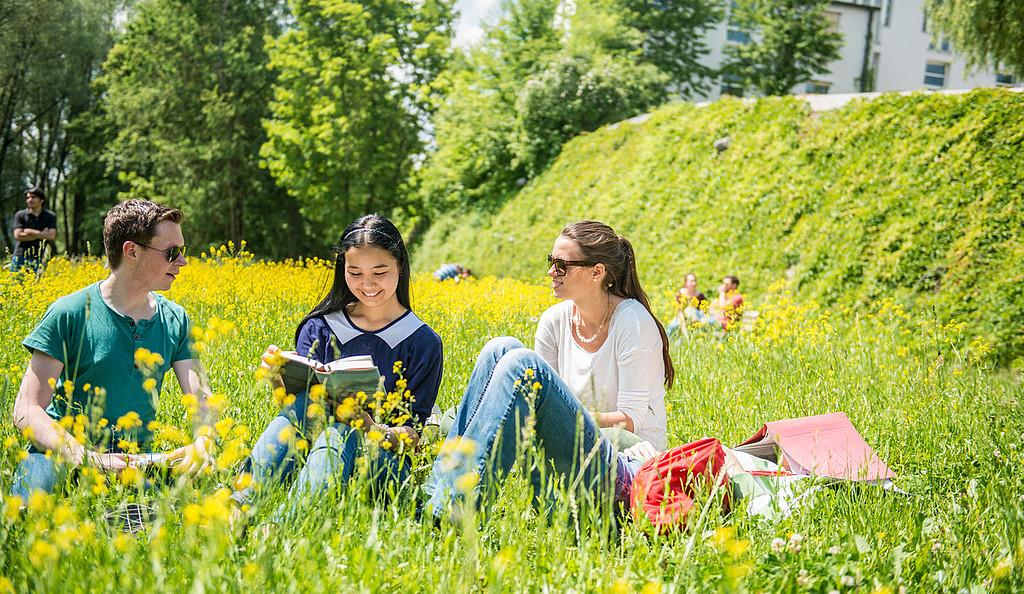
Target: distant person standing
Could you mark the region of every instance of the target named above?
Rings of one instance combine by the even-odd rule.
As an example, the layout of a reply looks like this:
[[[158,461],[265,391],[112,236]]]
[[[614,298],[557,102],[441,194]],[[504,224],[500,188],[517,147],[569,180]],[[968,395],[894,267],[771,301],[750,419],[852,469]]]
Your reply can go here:
[[[728,330],[741,319],[743,311],[743,297],[738,290],[740,282],[735,275],[726,275],[719,288],[719,295],[713,303],[711,309],[712,315],[722,326],[723,330]]]
[[[27,208],[18,212],[15,216],[13,233],[17,244],[13,256],[10,271],[16,272],[23,267],[29,268],[36,273],[43,266],[46,241],[55,241],[57,220],[54,212],[44,208],[46,198],[42,189],[35,185],[26,191],[25,197]]]

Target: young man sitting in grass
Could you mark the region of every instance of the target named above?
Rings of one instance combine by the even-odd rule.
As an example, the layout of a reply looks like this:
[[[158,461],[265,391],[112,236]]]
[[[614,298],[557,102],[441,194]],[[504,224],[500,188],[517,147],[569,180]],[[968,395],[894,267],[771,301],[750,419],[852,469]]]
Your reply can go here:
[[[13,408],[13,423],[32,442],[28,456],[19,463],[12,492],[26,500],[33,490],[52,492],[71,467],[88,466],[110,473],[119,473],[134,462],[131,451],[147,451],[151,439],[150,422],[155,420],[158,396],[166,370],[172,368],[184,394],[195,394],[203,411],[208,390],[199,362],[191,353],[190,322],[182,307],[154,292],[168,290],[186,262],[184,241],[180,224],[182,212],[143,200],[130,200],[114,206],[104,218],[103,242],[111,271],[109,277],[55,301],[23,343],[32,355]],[[193,443],[170,452],[167,460],[187,472],[197,472],[207,460],[208,437],[197,437]]]

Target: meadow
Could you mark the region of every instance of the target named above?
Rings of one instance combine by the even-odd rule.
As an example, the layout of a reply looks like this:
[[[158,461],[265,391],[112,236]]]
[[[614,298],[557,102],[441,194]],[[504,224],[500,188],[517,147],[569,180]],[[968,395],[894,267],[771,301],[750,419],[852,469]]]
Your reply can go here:
[[[199,346],[223,418],[216,428],[218,448],[212,472],[195,481],[175,480],[157,491],[141,492],[135,480],[84,473],[75,488],[52,497],[35,496],[26,510],[6,498],[0,517],[0,593],[66,591],[317,592],[520,591],[543,592],[1009,592],[1024,589],[1024,422],[1021,379],[995,367],[992,343],[968,336],[963,322],[903,309],[892,300],[878,299],[859,309],[826,308],[787,293],[781,284],[750,299],[761,315],[751,332],[732,332],[723,341],[698,334],[673,345],[678,382],[668,395],[670,443],[676,445],[713,435],[731,446],[753,434],[766,421],[842,410],[899,477],[900,495],[865,486],[838,485],[826,488],[787,518],[771,522],[751,518],[740,508],[725,516],[715,511],[693,518],[688,530],[656,535],[639,522],[616,522],[564,495],[554,513],[540,515],[531,505],[526,483],[514,476],[487,506],[487,514],[440,526],[415,520],[415,484],[397,491],[387,505],[376,504],[359,478],[338,497],[324,497],[310,513],[283,525],[266,525],[264,509],[241,536],[228,529],[224,486],[234,482],[241,457],[277,408],[268,386],[256,378],[258,356],[269,343],[290,347],[295,325],[323,293],[333,271],[324,261],[267,263],[225,248],[192,260],[167,296],[185,306],[198,330]],[[443,408],[457,403],[479,349],[491,336],[513,335],[530,344],[538,315],[554,301],[546,286],[491,276],[455,284],[420,276],[413,282],[413,308],[443,337],[446,370],[439,401]],[[20,343],[54,299],[106,276],[100,261],[54,260],[39,280],[0,275],[0,483],[6,491],[26,442],[7,421],[29,355]],[[159,398],[159,442],[167,448],[186,439],[188,403],[169,380]],[[150,528],[134,538],[106,525],[105,510],[125,501],[145,502],[160,511]],[[434,441],[419,457],[415,478],[420,481],[439,444]],[[668,295],[651,295],[663,321],[672,314]]]

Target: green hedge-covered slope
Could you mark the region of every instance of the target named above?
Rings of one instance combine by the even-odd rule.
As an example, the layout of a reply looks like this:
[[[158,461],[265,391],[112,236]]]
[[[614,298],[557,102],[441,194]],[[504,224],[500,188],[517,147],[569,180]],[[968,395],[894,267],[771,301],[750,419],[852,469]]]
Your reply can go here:
[[[701,287],[711,289],[724,273],[740,276],[743,291],[754,298],[776,280],[785,279],[800,298],[858,307],[888,296],[912,308],[916,315],[967,321],[971,332],[993,340],[1003,362],[1020,366],[1024,343],[1024,94],[992,89],[957,96],[935,95],[889,96],[854,102],[839,110],[812,115],[805,102],[792,98],[771,98],[749,103],[728,99],[700,108],[687,104],[666,105],[643,123],[611,126],[569,142],[554,165],[494,213],[452,212],[430,226],[417,250],[416,263],[424,270],[444,261],[461,261],[481,273],[536,279],[545,273],[544,257],[565,222],[585,218],[603,219],[635,243],[643,281],[662,312],[669,312],[666,291],[691,270],[699,274]],[[731,148],[717,155],[712,142],[730,135]]]

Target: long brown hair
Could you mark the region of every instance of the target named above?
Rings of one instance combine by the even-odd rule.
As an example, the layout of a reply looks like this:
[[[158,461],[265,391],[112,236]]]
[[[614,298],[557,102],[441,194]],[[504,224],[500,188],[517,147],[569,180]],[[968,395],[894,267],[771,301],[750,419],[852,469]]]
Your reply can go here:
[[[613,295],[628,299],[634,299],[642,304],[657,325],[663,341],[663,358],[665,370],[665,385],[670,389],[674,382],[675,372],[673,363],[670,355],[669,342],[664,326],[652,312],[648,298],[640,283],[637,271],[635,254],[632,245],[626,238],[616,234],[612,227],[597,221],[585,220],[565,225],[560,235],[576,242],[580,249],[582,258],[587,261],[603,263],[607,271],[606,286]]]

